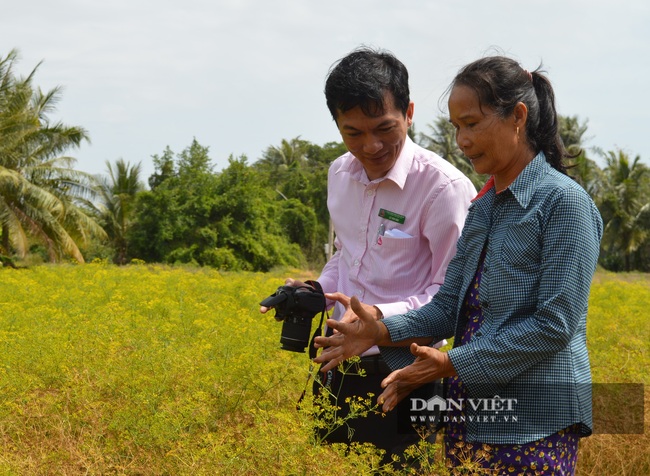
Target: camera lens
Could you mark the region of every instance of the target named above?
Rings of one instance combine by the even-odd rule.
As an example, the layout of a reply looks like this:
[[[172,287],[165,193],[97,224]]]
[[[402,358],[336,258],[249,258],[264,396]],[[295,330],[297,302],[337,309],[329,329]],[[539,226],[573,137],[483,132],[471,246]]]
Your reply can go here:
[[[296,352],[304,352],[309,343],[312,320],[311,318],[293,317],[291,318],[286,318],[283,323],[280,341],[282,345],[281,349]]]

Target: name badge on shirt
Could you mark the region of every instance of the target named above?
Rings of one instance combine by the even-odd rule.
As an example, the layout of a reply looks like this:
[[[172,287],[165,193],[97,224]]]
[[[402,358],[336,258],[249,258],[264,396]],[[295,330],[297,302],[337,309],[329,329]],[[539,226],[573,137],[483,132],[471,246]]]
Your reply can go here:
[[[382,208],[382,209],[379,210],[379,214],[378,215],[383,218],[396,222],[400,224],[404,224],[405,222],[405,216],[396,213]]]

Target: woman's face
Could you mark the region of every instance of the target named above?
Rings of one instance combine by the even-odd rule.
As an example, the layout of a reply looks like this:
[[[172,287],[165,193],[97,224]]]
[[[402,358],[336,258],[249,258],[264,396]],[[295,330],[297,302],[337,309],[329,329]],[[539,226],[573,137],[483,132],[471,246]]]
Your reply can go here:
[[[448,103],[450,119],[456,130],[456,140],[459,147],[472,164],[477,173],[494,175],[497,182],[502,178],[507,179],[506,187],[523,169],[529,160],[522,164],[522,146],[524,142],[524,131],[525,121],[518,120],[515,113],[508,117],[504,118],[497,116],[494,110],[485,106],[481,107],[477,93],[469,86],[457,85],[452,89]]]

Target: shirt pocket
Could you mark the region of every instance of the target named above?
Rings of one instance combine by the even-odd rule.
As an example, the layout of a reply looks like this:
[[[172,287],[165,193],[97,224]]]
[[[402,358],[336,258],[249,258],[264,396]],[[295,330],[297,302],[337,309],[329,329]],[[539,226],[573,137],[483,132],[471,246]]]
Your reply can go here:
[[[530,271],[538,268],[541,261],[541,245],[540,243],[541,235],[539,223],[535,218],[510,225],[509,227],[501,249],[501,258],[503,262],[512,267],[524,271]]]
[[[381,236],[381,245],[376,244],[373,250],[372,257],[371,271],[372,275],[370,279],[378,285],[390,285],[390,282],[396,279],[408,279],[417,269],[422,259],[419,255],[421,251],[420,237],[399,238],[387,236]]]

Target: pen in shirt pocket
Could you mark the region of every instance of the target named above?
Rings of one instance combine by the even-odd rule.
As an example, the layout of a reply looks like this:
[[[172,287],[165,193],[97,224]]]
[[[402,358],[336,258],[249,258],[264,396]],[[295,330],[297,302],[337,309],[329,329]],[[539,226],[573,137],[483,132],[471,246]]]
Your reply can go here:
[[[385,227],[384,223],[381,223],[378,228],[376,238],[376,243],[379,245],[383,244],[382,243],[382,238],[385,232]]]

